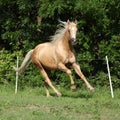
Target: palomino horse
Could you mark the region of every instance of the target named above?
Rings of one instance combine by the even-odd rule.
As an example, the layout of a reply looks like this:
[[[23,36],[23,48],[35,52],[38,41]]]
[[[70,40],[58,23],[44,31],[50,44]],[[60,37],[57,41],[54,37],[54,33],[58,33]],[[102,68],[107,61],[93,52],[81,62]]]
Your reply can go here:
[[[55,35],[51,37],[52,41],[50,42],[45,43],[37,45],[34,49],[28,52],[23,61],[21,65],[17,70],[17,68],[13,68],[20,73],[22,73],[25,69],[30,60],[32,60],[32,61],[38,68],[45,80],[46,94],[48,96],[50,96],[50,94],[48,90],[48,86],[52,88],[55,93],[59,96],[61,96],[61,94],[53,85],[50,80],[46,71],[46,69],[50,70],[54,69],[58,69],[63,71],[67,73],[70,78],[71,84],[71,88],[72,90],[76,89],[75,83],[74,82],[72,76],[71,70],[66,67],[66,64],[70,64],[76,72],[81,78],[85,83],[87,87],[90,91],[94,91],[94,89],[86,79],[82,72],[81,73],[80,67],[76,61],[75,52],[73,48],[73,45],[76,44],[77,23],[77,21],[73,22],[72,22],[69,21],[65,22],[60,21],[61,25],[60,28],[56,31]]]

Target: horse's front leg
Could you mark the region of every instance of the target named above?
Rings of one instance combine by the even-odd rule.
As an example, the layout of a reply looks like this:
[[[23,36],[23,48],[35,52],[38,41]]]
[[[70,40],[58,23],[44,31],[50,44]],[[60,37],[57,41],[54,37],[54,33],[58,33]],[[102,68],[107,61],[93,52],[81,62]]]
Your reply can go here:
[[[59,63],[58,66],[59,69],[67,73],[70,79],[71,83],[71,90],[74,90],[72,91],[76,90],[75,82],[74,81],[72,77],[72,74],[71,70],[66,67],[63,63]]]
[[[86,79],[82,72],[81,71],[80,67],[76,62],[72,64],[72,66],[76,72],[81,78],[85,83],[87,87],[90,91],[94,92],[94,89]]]

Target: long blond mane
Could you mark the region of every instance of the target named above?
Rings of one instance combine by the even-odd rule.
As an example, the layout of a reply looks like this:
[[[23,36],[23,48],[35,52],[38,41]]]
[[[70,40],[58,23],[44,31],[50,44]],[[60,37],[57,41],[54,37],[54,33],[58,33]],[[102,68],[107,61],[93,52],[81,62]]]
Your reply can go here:
[[[67,22],[59,21],[60,23],[58,26],[58,28],[53,36],[50,37],[51,42],[53,42],[61,40],[68,26]]]

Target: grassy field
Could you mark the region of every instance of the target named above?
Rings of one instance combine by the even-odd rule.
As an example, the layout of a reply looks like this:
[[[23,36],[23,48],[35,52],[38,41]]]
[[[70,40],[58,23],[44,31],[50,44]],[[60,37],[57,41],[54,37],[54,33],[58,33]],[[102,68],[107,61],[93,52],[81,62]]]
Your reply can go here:
[[[19,90],[17,94],[15,96],[14,91],[14,89],[7,87],[0,86],[0,120],[120,120],[120,91],[116,90],[114,91],[115,97],[114,99],[112,98],[111,97],[109,88],[96,88],[96,92],[94,94],[89,92],[85,89],[80,89],[75,92],[69,91],[71,90],[61,89],[59,88],[63,95],[62,97],[56,97],[52,92],[53,97],[48,98],[45,96],[45,92],[44,88],[37,88],[33,89],[27,88],[23,90]]]

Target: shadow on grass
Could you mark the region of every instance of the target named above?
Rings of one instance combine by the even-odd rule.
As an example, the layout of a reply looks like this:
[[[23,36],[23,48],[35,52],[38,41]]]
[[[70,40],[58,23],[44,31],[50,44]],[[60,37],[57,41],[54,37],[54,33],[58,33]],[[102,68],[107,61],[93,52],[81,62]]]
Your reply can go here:
[[[72,91],[69,89],[64,88],[60,87],[59,88],[58,90],[62,93],[62,96],[61,97],[76,98],[81,98],[88,99],[93,98],[94,93],[92,93],[86,89],[85,88],[79,89],[75,90],[77,91]],[[31,92],[34,93],[39,96],[40,95],[46,96],[45,88],[34,88],[36,89],[31,89]],[[55,92],[51,89],[49,89],[50,95],[53,97],[58,97]]]
[[[74,91],[68,90],[63,89],[65,90],[61,91],[62,95],[61,97],[65,97],[76,98],[81,98],[88,99],[92,98],[94,93],[92,93],[86,90],[81,91],[83,90],[81,90],[77,91],[79,90]],[[58,96],[53,92],[52,91],[51,96],[56,97]]]
[[[79,94],[75,95],[77,94],[63,94],[63,97],[68,97],[77,98],[81,98],[88,99],[93,97],[93,94],[80,93]]]

